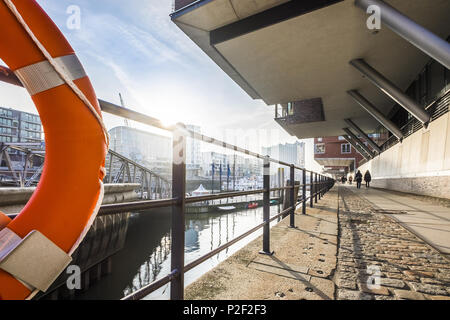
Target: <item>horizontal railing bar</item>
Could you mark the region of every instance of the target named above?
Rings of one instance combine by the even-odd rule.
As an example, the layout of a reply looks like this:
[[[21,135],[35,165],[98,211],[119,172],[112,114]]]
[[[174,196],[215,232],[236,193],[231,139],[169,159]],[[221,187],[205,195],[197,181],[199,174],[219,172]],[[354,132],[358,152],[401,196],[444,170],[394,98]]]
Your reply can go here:
[[[185,272],[187,272],[199,265],[220,252],[236,243],[246,237],[258,230],[267,224],[268,223],[265,221],[241,235],[225,244],[217,248],[201,257],[190,263],[185,266],[184,271]],[[280,216],[287,213],[288,212],[293,208],[291,207],[272,217],[268,222],[270,223],[271,222]]]
[[[185,203],[192,203],[210,200],[213,200],[227,198],[231,197],[248,195],[265,193],[264,192],[267,190],[263,189],[259,189],[257,190],[245,191],[233,192],[221,193],[210,195],[200,196],[190,197],[186,197],[185,201],[187,202]]]
[[[135,211],[140,211],[154,208],[167,207],[172,206],[178,204],[179,200],[174,198],[169,199],[164,199],[141,201],[131,202],[114,204],[110,204],[102,205],[99,211],[98,216],[110,215],[111,214],[124,212]]]
[[[178,199],[173,198],[169,199],[164,199],[129,202],[114,204],[106,204],[101,206],[97,216],[102,216],[125,212],[134,211],[139,211],[156,208],[165,207],[169,207],[178,203]],[[222,193],[214,195],[191,197],[186,197],[186,203],[192,203],[204,201],[209,200],[221,199],[225,198],[245,195],[258,194],[264,193],[265,192],[264,188],[259,190],[255,190],[238,192]],[[292,189],[292,185],[287,187],[275,188],[268,190],[271,191],[276,191],[286,189]],[[13,220],[18,214],[8,214],[7,216]],[[319,193],[319,192],[312,194],[315,195]],[[308,184],[305,186],[312,185],[313,184]],[[306,198],[310,200],[310,197]],[[300,187],[301,185],[297,185]]]
[[[284,187],[278,187],[269,189],[270,192],[276,191],[289,190],[293,188],[293,186],[288,186]]]
[[[171,273],[164,277],[146,286],[145,286],[137,291],[121,299],[122,300],[140,300],[152,292],[158,289],[164,285],[168,283],[173,279],[179,275],[178,269],[171,272]]]

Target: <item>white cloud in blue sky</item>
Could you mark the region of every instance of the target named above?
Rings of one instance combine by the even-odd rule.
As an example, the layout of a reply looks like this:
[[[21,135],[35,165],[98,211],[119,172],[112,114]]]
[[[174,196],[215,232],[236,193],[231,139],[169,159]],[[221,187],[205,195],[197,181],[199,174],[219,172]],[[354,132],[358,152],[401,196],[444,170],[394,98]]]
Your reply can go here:
[[[224,131],[228,129],[246,129],[265,130],[273,137],[261,139],[261,144],[267,145],[277,142],[291,142],[296,141],[277,125],[273,119],[273,107],[268,107],[261,101],[252,99],[236,84],[171,21],[169,15],[172,9],[172,0],[43,0],[38,0],[39,3],[59,27],[74,48],[88,73],[99,98],[119,104],[119,91],[123,95],[127,107],[166,121],[178,121],[200,125],[204,133],[219,137],[225,135]],[[31,101],[23,90],[0,84],[0,104],[26,110],[33,108]],[[68,30],[66,23],[69,16],[66,11],[70,5],[78,5],[81,10],[81,28],[77,30]],[[122,120],[105,114],[105,121],[108,128],[123,124]],[[312,156],[312,143],[308,141],[307,166],[313,165]]]

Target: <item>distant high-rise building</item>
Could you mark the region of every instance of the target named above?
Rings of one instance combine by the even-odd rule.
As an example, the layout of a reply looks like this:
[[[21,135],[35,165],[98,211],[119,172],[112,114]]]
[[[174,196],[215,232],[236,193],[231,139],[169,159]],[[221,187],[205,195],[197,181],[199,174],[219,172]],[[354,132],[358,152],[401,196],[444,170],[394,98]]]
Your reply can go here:
[[[37,115],[9,108],[0,107],[0,142],[12,143],[17,142],[38,143],[42,141],[42,127],[39,115]]]
[[[202,162],[201,146],[201,142],[199,140],[188,137],[187,139],[186,160],[186,164],[189,166],[200,166]],[[198,126],[192,125],[188,125],[185,127],[189,130],[200,134],[202,129]]]
[[[172,138],[141,130],[123,126],[113,128],[109,131],[110,139],[110,148],[120,154],[130,159],[151,169],[155,169],[156,173],[164,173],[169,170],[172,164]],[[158,172],[158,169],[165,171],[163,172]]]
[[[305,167],[305,143],[297,141],[297,142],[290,144],[288,143],[284,144],[280,144],[269,147],[262,147],[262,155],[269,155],[270,157],[280,161],[288,163],[293,164],[299,167]]]

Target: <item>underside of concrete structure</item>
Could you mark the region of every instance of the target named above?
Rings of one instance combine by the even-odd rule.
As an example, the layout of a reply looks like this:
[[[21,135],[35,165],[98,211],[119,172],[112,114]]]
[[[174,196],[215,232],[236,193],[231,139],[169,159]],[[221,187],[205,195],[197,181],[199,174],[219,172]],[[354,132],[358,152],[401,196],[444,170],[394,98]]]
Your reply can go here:
[[[289,133],[299,138],[341,136],[366,159],[361,171],[371,170],[374,186],[444,198],[450,198],[450,123],[448,119],[450,79],[450,46],[447,40],[450,34],[450,2],[446,0],[332,0],[310,1],[262,0],[248,1],[226,0],[204,0],[200,1],[179,1],[171,19],[253,99],[262,99],[267,105],[275,105],[275,121]],[[332,174],[339,175],[335,168],[349,165],[337,157],[318,161]],[[387,138],[381,141],[372,139],[376,135]]]
[[[347,127],[344,120],[349,117],[366,133],[373,132],[380,124],[353,101],[346,91],[357,90],[384,114],[388,114],[394,104],[390,97],[382,93],[348,63],[355,59],[363,59],[402,90],[406,89],[429,60],[427,55],[383,25],[380,30],[370,30],[366,25],[368,15],[355,5],[355,0],[301,1],[269,0],[241,1],[222,0],[204,0],[178,10],[171,16],[174,22],[239,85],[253,98],[263,100],[269,105],[282,104],[319,98],[324,117],[314,115],[308,119],[284,126],[288,132],[301,138],[342,135],[342,128]],[[450,2],[445,0],[424,1],[420,0],[390,0],[385,1],[401,12],[440,37],[445,39],[450,33],[448,18],[450,14]]]

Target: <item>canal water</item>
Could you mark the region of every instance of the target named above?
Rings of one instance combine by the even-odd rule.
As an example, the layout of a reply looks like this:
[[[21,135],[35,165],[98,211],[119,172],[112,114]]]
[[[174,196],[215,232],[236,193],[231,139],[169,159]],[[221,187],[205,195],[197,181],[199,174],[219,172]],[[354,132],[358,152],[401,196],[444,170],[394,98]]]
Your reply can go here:
[[[120,299],[150,283],[163,277],[170,272],[171,214],[171,208],[159,208],[140,213],[132,214],[130,220],[124,248],[112,257],[112,272],[91,286],[86,292],[76,295],[76,299]],[[232,240],[263,221],[263,207],[258,208],[225,213],[186,214],[185,242],[185,260],[186,264],[193,261],[214,249]],[[185,285],[190,284],[251,241],[263,233],[261,229],[213,257],[185,274]],[[169,299],[170,284],[168,284],[149,295],[146,299]],[[281,205],[271,206],[271,216],[275,215],[282,210]]]

